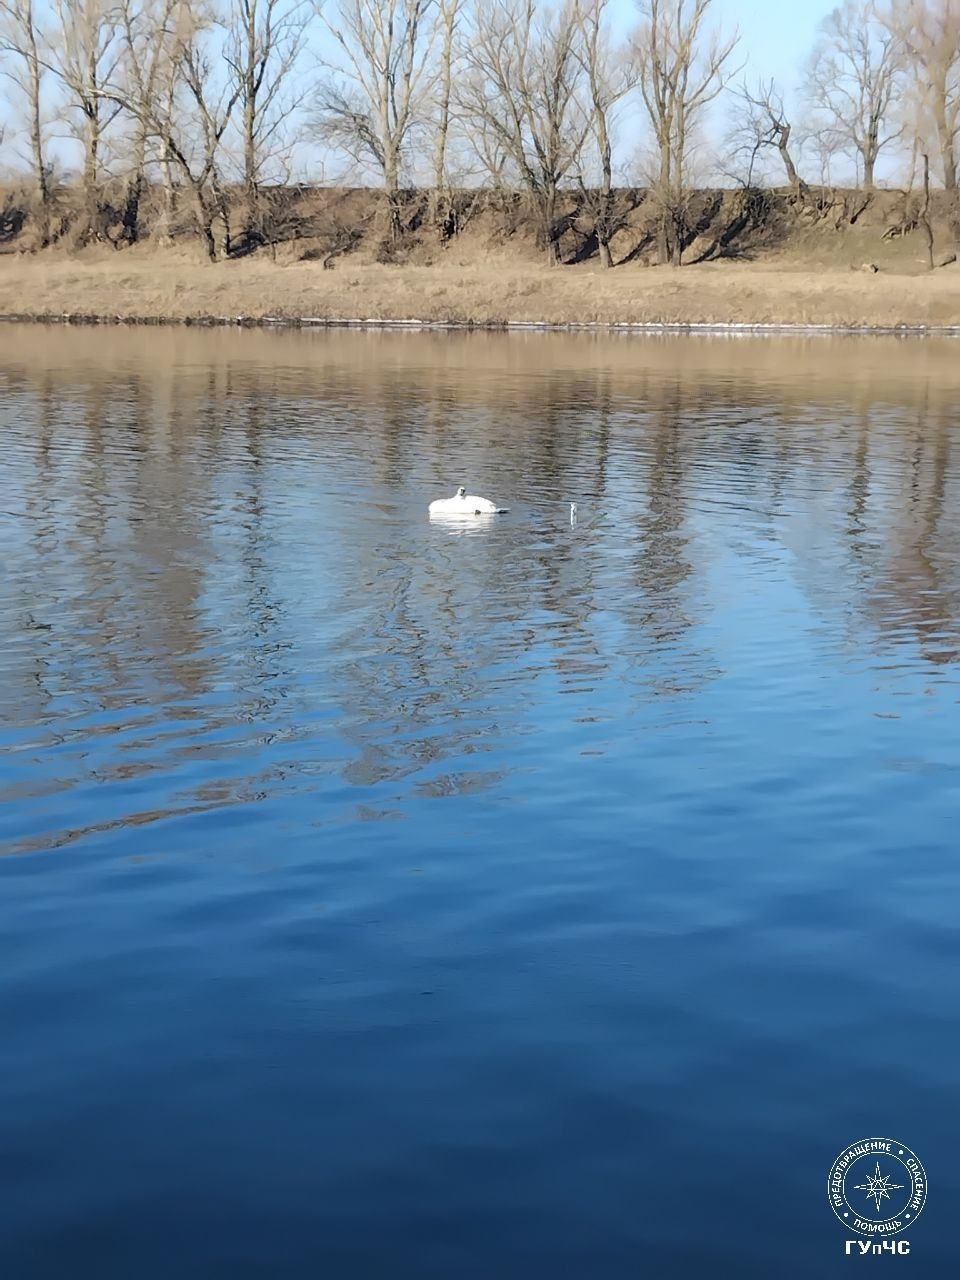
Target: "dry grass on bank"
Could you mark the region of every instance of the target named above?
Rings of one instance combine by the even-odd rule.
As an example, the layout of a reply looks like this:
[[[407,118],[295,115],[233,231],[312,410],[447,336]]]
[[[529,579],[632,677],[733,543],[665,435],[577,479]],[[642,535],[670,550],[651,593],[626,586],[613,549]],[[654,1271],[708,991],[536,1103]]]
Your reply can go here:
[[[478,262],[441,261],[429,266],[387,266],[342,259],[333,270],[324,270],[319,262],[271,261],[264,256],[208,265],[189,251],[145,249],[118,253],[98,249],[73,258],[56,253],[0,256],[0,315],[79,316],[180,320],[207,317],[367,319],[496,324],[506,321],[553,323],[744,323],[829,324],[841,326],[960,325],[960,266],[920,275],[825,266],[812,270],[790,261],[720,262],[675,269],[626,266],[604,272],[593,263],[550,270],[536,262],[500,255]]]

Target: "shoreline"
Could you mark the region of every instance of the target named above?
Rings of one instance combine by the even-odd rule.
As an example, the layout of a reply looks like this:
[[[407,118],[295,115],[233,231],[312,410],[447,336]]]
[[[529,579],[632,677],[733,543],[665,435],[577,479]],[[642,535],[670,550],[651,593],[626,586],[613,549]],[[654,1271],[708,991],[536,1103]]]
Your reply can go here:
[[[167,254],[130,252],[0,258],[0,320],[7,324],[233,327],[269,329],[639,334],[875,334],[960,335],[960,267],[925,276],[885,270],[873,273],[784,259],[776,263],[727,262],[686,267],[618,267],[608,271],[582,265],[551,269],[524,260],[490,256],[481,261],[448,258],[432,265],[390,265],[356,262],[329,270],[314,262],[243,259],[209,266],[173,249]]]
[[[478,333],[530,332],[652,336],[659,334],[721,336],[836,336],[847,335],[960,337],[960,324],[840,324],[799,322],[687,321],[677,322],[655,321],[468,321],[382,318],[239,316],[209,315],[191,316],[24,312],[0,314],[1,325],[40,325],[78,327],[178,327],[289,330],[345,330]]]

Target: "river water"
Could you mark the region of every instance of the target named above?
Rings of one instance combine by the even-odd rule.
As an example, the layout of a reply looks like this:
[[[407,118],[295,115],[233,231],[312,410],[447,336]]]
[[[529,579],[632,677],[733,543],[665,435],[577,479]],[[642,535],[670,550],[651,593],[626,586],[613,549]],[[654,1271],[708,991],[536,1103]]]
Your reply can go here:
[[[916,1151],[930,1178],[929,1202],[910,1240],[912,1274],[942,1275],[955,1264],[952,1228],[960,1175],[957,1093],[960,750],[960,347],[945,340],[672,338],[6,329],[0,335],[0,842],[0,1272],[11,1280],[330,1277],[573,1278],[844,1275],[853,1266],[825,1193],[831,1161],[855,1139],[889,1135]],[[508,515],[466,526],[430,523],[426,503],[462,484],[511,508]]]

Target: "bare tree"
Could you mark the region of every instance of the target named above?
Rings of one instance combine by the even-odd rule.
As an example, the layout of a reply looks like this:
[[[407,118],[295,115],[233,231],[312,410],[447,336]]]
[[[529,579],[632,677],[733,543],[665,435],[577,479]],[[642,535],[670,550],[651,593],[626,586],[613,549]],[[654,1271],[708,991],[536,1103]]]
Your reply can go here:
[[[399,190],[402,167],[413,129],[420,123],[426,100],[431,90],[433,71],[431,56],[434,41],[436,0],[338,0],[334,14],[319,10],[338,54],[326,62],[327,76],[317,95],[317,131],[321,139],[362,166],[371,166],[381,174],[387,201],[390,237],[396,242],[401,233]]]
[[[734,126],[730,137],[732,157],[738,161],[746,186],[753,186],[757,179],[757,168],[764,155],[771,149],[777,152],[782,163],[788,182],[795,193],[802,196],[805,192],[805,185],[799,173],[793,157],[792,144],[793,127],[786,114],[782,95],[773,79],[759,82],[753,90],[745,81],[735,95]]]
[[[879,16],[902,46],[914,81],[922,132],[933,132],[938,147],[944,184],[948,197],[953,238],[960,253],[960,193],[958,189],[958,173],[960,141],[960,0],[890,0]]]
[[[132,116],[138,138],[157,142],[169,190],[174,171],[192,195],[196,224],[209,260],[216,260],[219,248],[212,228],[218,213],[225,220],[221,248],[229,250],[229,229],[219,166],[220,147],[239,95],[239,86],[214,74],[219,51],[216,41],[222,32],[214,11],[190,0],[157,0],[135,10],[132,0],[124,0],[120,17],[126,53],[114,80],[101,91]]]
[[[146,165],[151,141],[159,146],[165,196],[165,225],[163,235],[167,234],[173,211],[174,194],[171,157],[158,124],[172,114],[177,79],[176,64],[182,0],[117,0],[116,16],[120,34],[121,56],[112,78],[103,88],[109,100],[121,106],[129,120],[130,130],[126,190],[121,217],[125,239],[131,244],[139,240],[141,204],[146,184]]]
[[[900,67],[900,45],[888,28],[877,20],[874,0],[846,0],[822,22],[820,41],[814,52],[807,78],[806,95],[815,112],[816,128],[835,143],[836,149],[857,155],[864,188],[870,190],[874,186],[876,162],[883,148],[902,135],[903,129],[890,123]]]
[[[450,206],[447,167],[447,156],[451,117],[453,81],[453,70],[457,52],[455,40],[464,0],[438,0],[438,23],[440,31],[439,66],[436,79],[436,116],[434,128],[433,159],[433,180],[430,216],[433,224],[444,238],[449,234],[449,220]]]
[[[691,144],[705,107],[718,96],[732,73],[729,62],[740,35],[724,36],[705,27],[712,0],[638,0],[642,18],[634,38],[637,72],[641,96],[655,136],[658,163],[653,190],[659,205],[658,254],[660,262],[680,265],[683,248],[686,185]]]
[[[583,37],[578,43],[578,54],[585,74],[590,120],[590,131],[597,155],[599,181],[597,185],[581,181],[584,202],[592,213],[600,263],[604,269],[612,266],[611,239],[622,224],[623,218],[613,186],[612,132],[616,107],[631,89],[629,66],[624,50],[611,47],[606,21],[609,0],[581,0]]]
[[[302,101],[302,94],[289,92],[290,82],[304,47],[306,29],[311,13],[305,0],[228,0],[224,18],[226,29],[225,58],[237,90],[242,152],[242,183],[247,205],[248,237],[261,239],[259,190],[265,171],[284,149],[286,141],[283,135],[290,118]]]
[[[582,62],[578,52],[583,20],[577,0],[569,0],[560,7],[538,10],[535,0],[485,0],[475,8],[461,48],[465,71],[459,87],[460,110],[479,139],[478,153],[494,156],[503,169],[508,168],[532,200],[537,219],[538,239],[551,265],[559,261],[558,205],[562,184],[573,174],[590,126],[590,114],[583,109],[578,93],[582,76]]]
[[[882,13],[884,23],[902,43],[910,68],[914,74],[920,103],[934,129],[939,150],[945,187],[949,190],[957,189],[958,165],[958,138],[960,134],[960,0],[894,0]]]
[[[917,216],[917,223],[919,228],[923,233],[927,256],[928,269],[932,271],[935,265],[934,256],[934,236],[932,224],[930,217],[930,188],[929,155],[923,154],[923,200]]]
[[[41,246],[48,242],[50,234],[50,194],[45,147],[43,113],[43,85],[45,70],[42,55],[42,35],[33,0],[0,0],[0,53],[6,54],[3,71],[23,100],[23,113],[26,119]]]
[[[103,86],[113,78],[121,53],[117,15],[112,0],[53,0],[52,9],[55,25],[51,32],[45,61],[60,83],[66,95],[66,107],[83,150],[82,179],[83,222],[80,230],[82,240],[93,234],[99,205],[104,133],[121,108],[103,96]]]
[[[805,167],[815,173],[815,181],[820,187],[828,189],[834,187],[834,167],[838,157],[843,158],[844,150],[834,130],[822,124],[813,123],[808,125],[803,134],[802,146],[805,163]],[[800,192],[803,193],[805,185],[801,180]]]
[[[201,12],[182,31],[178,48],[175,72],[183,86],[183,96],[189,106],[186,115],[187,129],[183,128],[184,118],[175,106],[164,121],[164,144],[193,195],[197,223],[210,260],[215,261],[220,251],[225,255],[230,251],[230,230],[227,205],[219,162],[221,145],[242,87],[236,82],[220,85],[214,66],[220,54],[208,38],[221,25],[215,11]],[[213,224],[218,213],[222,221],[222,239],[219,248],[213,236]]]

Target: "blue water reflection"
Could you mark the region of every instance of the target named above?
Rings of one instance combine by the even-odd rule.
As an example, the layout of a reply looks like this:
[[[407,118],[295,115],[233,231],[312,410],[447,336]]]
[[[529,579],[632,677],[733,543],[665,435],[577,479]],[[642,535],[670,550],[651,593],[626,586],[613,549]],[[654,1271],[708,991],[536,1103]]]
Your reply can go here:
[[[853,1266],[825,1197],[826,1172],[845,1143],[888,1131],[919,1153],[931,1178],[930,1202],[910,1239],[920,1274],[943,1274],[954,1252],[948,1206],[956,1193],[957,814],[960,800],[960,464],[955,347],[880,340],[747,343],[440,336],[50,333],[9,329],[0,361],[3,492],[0,598],[0,955],[0,1261],[10,1277],[485,1277],[828,1276]],[[462,481],[511,507],[508,515],[455,527],[426,519],[426,503]]]

